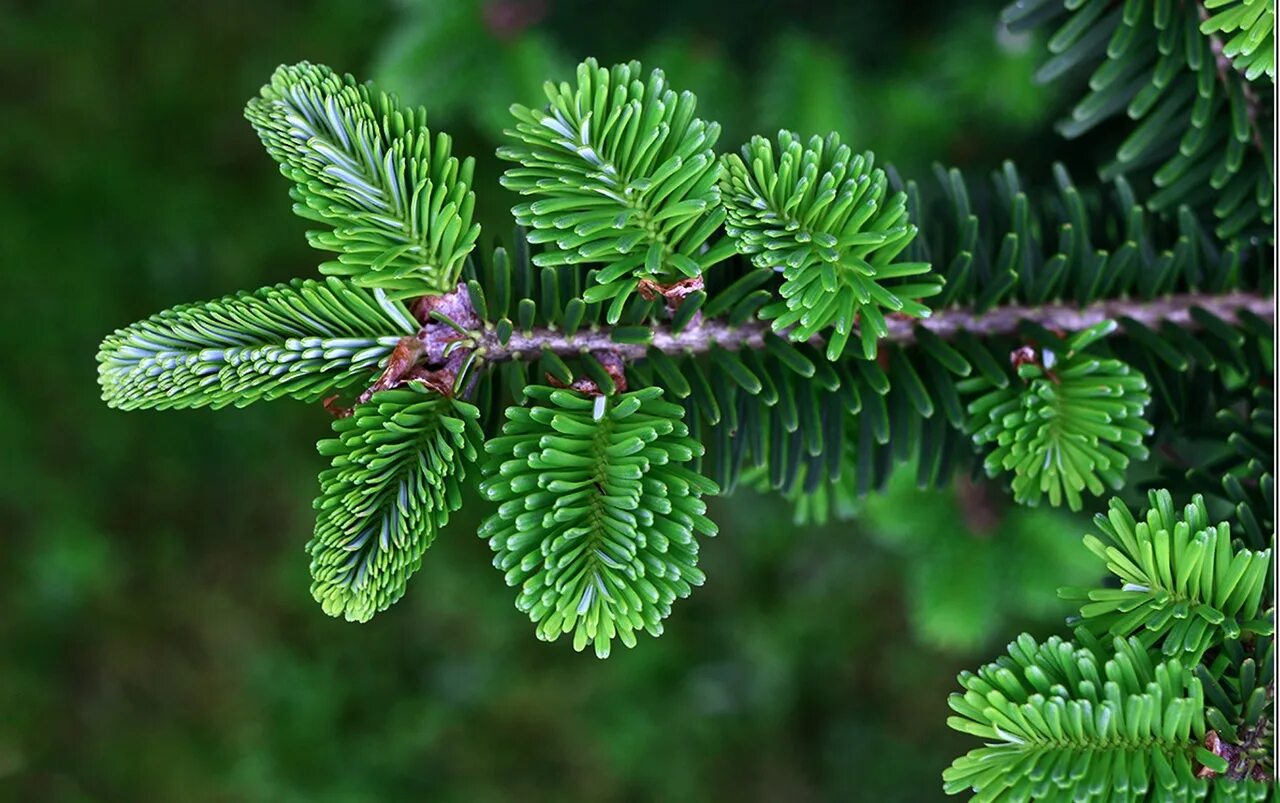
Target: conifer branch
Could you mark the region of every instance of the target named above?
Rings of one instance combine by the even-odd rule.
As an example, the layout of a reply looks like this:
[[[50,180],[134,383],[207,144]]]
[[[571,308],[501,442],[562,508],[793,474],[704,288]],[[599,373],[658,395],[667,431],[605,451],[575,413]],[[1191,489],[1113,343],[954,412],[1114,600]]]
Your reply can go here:
[[[1274,597],[1268,585],[1274,535],[1273,366],[1264,353],[1274,340],[1273,249],[1261,230],[1272,222],[1269,84],[1247,82],[1271,73],[1272,0],[1017,1],[1004,16],[1021,29],[1067,16],[1050,41],[1044,81],[1093,64],[1090,92],[1060,129],[1073,138],[1124,112],[1135,124],[1094,189],[1078,188],[1059,164],[1049,193],[1031,190],[1009,162],[981,186],[939,166],[932,193],[830,135],[755,137],[736,154],[715,155],[719,125],[695,118],[695,98],[669,88],[661,71],[584,61],[573,84],[548,84],[545,109],[516,108],[504,185],[520,193],[518,248],[474,256],[472,161],[452,156],[449,137],[426,130],[424,112],[315,64],[281,68],[247,113],[290,181],[298,213],[321,226],[310,242],[338,255],[313,279],[174,308],[109,335],[98,357],[105,400],[121,409],[220,406],[286,397],[323,403],[335,415],[310,546],[313,594],[328,614],[363,622],[398,601],[436,535],[463,503],[466,476],[483,453],[481,493],[497,506],[480,531],[540,639],[566,636],[600,656],[660,632],[673,604],[703,582],[698,541],[717,532],[702,499],[748,483],[792,498],[800,519],[821,520],[884,484],[896,466],[913,462],[920,487],[941,487],[977,464],[1006,483],[1019,503],[1071,506],[1133,484],[1128,465],[1194,442],[1195,466],[1156,466],[1175,490],[1152,491],[1142,522],[1116,500],[1085,542],[1123,585],[1061,591],[1082,604],[1073,641],[1018,638],[1003,658],[961,678],[949,725],[987,741],[944,773],[945,790],[989,801],[1145,800],[1155,781],[1168,799],[1262,800],[1272,772]],[[1175,507],[1199,483],[1230,505],[1231,519],[1212,521],[1202,495]],[[1126,175],[1154,185],[1144,202]]]

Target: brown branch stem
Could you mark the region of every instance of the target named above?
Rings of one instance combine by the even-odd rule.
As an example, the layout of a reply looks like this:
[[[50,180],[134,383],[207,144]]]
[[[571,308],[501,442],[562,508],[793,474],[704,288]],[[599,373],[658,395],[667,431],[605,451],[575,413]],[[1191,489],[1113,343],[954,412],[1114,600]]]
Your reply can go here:
[[[937,310],[929,319],[887,318],[888,342],[913,343],[917,326],[948,340],[965,331],[980,337],[1015,334],[1021,321],[1035,322],[1047,329],[1073,333],[1107,320],[1130,319],[1153,329],[1165,323],[1184,328],[1200,328],[1191,311],[1196,307],[1230,323],[1236,323],[1240,312],[1246,310],[1269,322],[1274,320],[1275,297],[1233,291],[1222,295],[1178,294],[1150,300],[1112,299],[1081,307],[1064,304],[1035,306],[1007,305],[981,312],[960,308]],[[608,328],[594,326],[569,335],[552,327],[513,332],[504,345],[491,325],[476,333],[474,347],[486,361],[534,360],[546,349],[559,356],[572,356],[591,351],[611,351],[627,362],[643,358],[651,347],[672,355],[700,354],[716,347],[731,350],[763,348],[771,324],[754,320],[735,326],[712,318],[674,333],[666,324],[654,325],[650,344],[614,343]]]

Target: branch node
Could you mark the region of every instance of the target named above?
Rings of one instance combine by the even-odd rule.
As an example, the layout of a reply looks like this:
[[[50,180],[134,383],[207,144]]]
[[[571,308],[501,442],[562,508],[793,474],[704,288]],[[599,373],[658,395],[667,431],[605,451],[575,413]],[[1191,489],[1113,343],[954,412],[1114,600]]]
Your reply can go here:
[[[680,305],[684,298],[695,292],[703,290],[705,286],[702,275],[698,275],[667,284],[662,284],[647,278],[639,278],[636,289],[639,295],[646,301],[651,301],[659,297],[665,298],[668,313],[673,313]]]
[[[395,387],[401,383],[425,352],[422,342],[415,336],[407,336],[401,338],[389,357],[385,369],[378,379],[357,398],[357,404],[368,402],[375,393]]]
[[[1057,360],[1054,352],[1046,348],[1039,352],[1032,346],[1028,344],[1020,347],[1012,351],[1009,356],[1011,365],[1016,369],[1024,365],[1030,364],[1041,368],[1047,378],[1055,384],[1061,383],[1058,375],[1052,370]]]
[[[1027,364],[1039,365],[1040,361],[1035,349],[1030,345],[1024,345],[1010,352],[1009,357],[1010,363],[1015,369]]]

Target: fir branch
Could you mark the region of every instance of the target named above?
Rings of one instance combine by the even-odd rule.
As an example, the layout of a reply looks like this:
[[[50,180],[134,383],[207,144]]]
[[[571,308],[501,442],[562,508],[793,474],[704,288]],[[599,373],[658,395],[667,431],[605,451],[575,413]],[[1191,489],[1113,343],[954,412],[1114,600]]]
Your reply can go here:
[[[330,277],[322,281],[299,280],[205,302],[180,305],[119,330],[104,339],[98,357],[103,398],[111,405],[122,409],[242,406],[257,400],[288,397],[311,401],[368,379],[404,335],[413,335],[415,323],[404,306],[377,289],[371,292]]]
[[[608,657],[614,637],[630,648],[641,630],[657,637],[675,599],[686,597],[705,579],[697,566],[698,536],[714,536],[718,529],[706,516],[701,496],[720,492],[717,486],[686,466],[704,450],[689,434],[681,406],[662,401],[663,390],[653,387],[617,396],[588,399],[576,392],[530,385],[524,391],[526,406],[508,408],[501,436],[489,439],[481,493],[499,505],[479,531],[496,553],[494,565],[503,571],[509,585],[521,588],[516,605],[536,622],[538,638],[549,641],[572,632],[577,651],[592,643],[599,658]]]
[[[1237,549],[1232,546],[1229,522],[1212,522],[1202,497],[1197,495],[1180,510],[1167,490],[1149,492],[1149,511],[1139,519],[1120,500],[1112,499],[1108,513],[1095,516],[1095,527],[1104,537],[1088,534],[1083,543],[1120,580],[1120,588],[1062,588],[1059,596],[1081,603],[1081,621],[1095,633],[1126,637],[1134,634],[1149,647],[1161,646],[1165,655],[1185,654],[1197,661],[1225,638],[1240,638],[1243,632],[1270,632],[1268,611],[1262,610],[1272,550]],[[1189,615],[1172,615],[1174,608]]]
[[[576,87],[548,82],[544,88],[549,104],[544,110],[513,105],[516,127],[506,131],[513,144],[498,149],[499,158],[518,163],[503,175],[501,185],[531,199],[512,208],[517,221],[528,228],[529,242],[548,244],[536,259],[538,265],[602,264],[588,300],[612,300],[610,318],[614,322],[641,279],[665,282],[694,277],[732,251],[726,246],[702,248],[725,220],[717,183],[721,168],[713,149],[720,125],[693,117],[697,99],[689,92],[675,93],[659,69],[644,78],[638,61],[606,68],[589,58],[578,67]]]
[[[920,299],[940,293],[942,284],[926,261],[895,260],[918,233],[908,216],[906,192],[891,193],[884,169],[875,168],[873,153],[855,154],[835,133],[803,142],[797,134],[782,130],[775,146],[771,140],[757,136],[737,154],[726,155],[722,186],[727,216],[726,231],[740,253],[749,255],[757,266],[778,271],[784,278],[777,299],[760,309],[760,318],[772,320],[774,330],[795,341],[810,342],[817,333],[826,332],[828,360],[839,359],[852,332],[859,331],[862,353],[868,360],[876,357],[876,341],[887,334],[889,317],[925,318],[930,312]]]
[[[974,377],[957,384],[962,393],[980,391],[982,395],[967,406],[971,417],[967,427],[978,446],[995,445],[983,463],[989,476],[996,476],[1002,470],[1015,472],[1011,483],[1016,501],[1035,506],[1046,494],[1051,505],[1058,506],[1065,500],[1073,510],[1081,509],[1083,490],[1100,496],[1106,485],[1118,490],[1124,486],[1124,471],[1131,460],[1145,461],[1149,453],[1142,441],[1154,431],[1143,415],[1151,400],[1147,380],[1123,361],[1094,356],[1087,347],[1118,328],[1114,321],[1106,321],[1065,338],[1061,348],[1045,349],[1042,355],[1026,345],[1010,355],[1022,383],[993,383],[985,377]]]
[[[959,759],[944,777],[946,790],[986,801],[1195,799],[1262,800],[1270,776],[1274,598],[1266,592],[1275,465],[1268,452],[1274,367],[1263,351],[1275,336],[1268,225],[1274,192],[1269,159],[1252,151],[1268,128],[1269,85],[1247,85],[1226,61],[1265,34],[1241,13],[1219,15],[1218,30],[1251,30],[1226,45],[1195,35],[1198,14],[1233,0],[1018,1],[1007,16],[1023,27],[1069,15],[1051,41],[1046,80],[1093,63],[1095,81],[1062,130],[1073,138],[1124,111],[1136,124],[1101,175],[1110,187],[1084,192],[1056,165],[1052,193],[1031,193],[1009,162],[982,189],[939,167],[937,196],[828,138],[755,138],[740,156],[714,157],[718,125],[694,118],[694,97],[668,89],[662,72],[584,62],[573,86],[549,84],[546,111],[518,108],[505,185],[530,198],[516,208],[518,248],[474,259],[472,163],[452,156],[449,137],[427,133],[424,113],[318,65],[283,67],[247,112],[289,179],[299,214],[324,226],[310,242],[340,255],[313,280],[173,309],[107,337],[99,357],[105,399],[118,408],[217,406],[283,397],[320,400],[339,417],[319,450],[333,462],[321,475],[312,558],[313,594],[328,614],[363,622],[399,599],[431,542],[462,502],[466,472],[487,436],[482,493],[498,506],[480,530],[542,639],[568,634],[600,655],[660,629],[673,604],[702,582],[697,540],[716,533],[701,497],[731,492],[741,478],[785,493],[815,520],[882,485],[895,465],[914,461],[919,486],[942,486],[976,457],[969,440],[996,444],[987,465],[1010,473],[1018,501],[1081,504],[1080,491],[1125,486],[1124,466],[1211,421],[1230,455],[1198,464],[1186,481],[1219,480],[1251,548],[1234,549],[1231,522],[1210,526],[1201,498],[1176,522],[1170,494],[1156,495],[1145,523],[1114,510],[1088,545],[1125,585],[1084,591],[1076,644],[1019,638],[1006,657],[962,677],[952,727],[994,742]],[[1125,174],[1148,177],[1157,191],[1141,204]],[[1126,335],[1095,354],[1084,349],[1114,331]],[[1200,208],[1217,218],[1216,239],[1201,224]],[[848,337],[861,341],[861,355],[844,355]]]
[[[270,154],[281,164],[281,172],[294,182],[295,213],[326,228],[308,232],[308,241],[317,248],[339,254],[338,259],[320,265],[321,273],[349,278],[356,286],[382,289],[396,300],[444,290],[454,283],[479,234],[479,224],[472,221],[475,199],[469,187],[475,161],[452,156],[452,139],[444,133],[434,135],[425,127],[426,110],[401,105],[396,98],[322,66],[305,62],[277,69],[268,85],[246,106],[246,114]]]
[[[313,505],[317,512],[316,533],[306,549],[311,556],[312,593],[327,614],[363,623],[401,598],[408,580],[419,569],[424,553],[454,511],[460,507],[467,464],[474,462],[481,437],[476,407],[443,398],[421,383],[410,383],[402,388],[380,392],[332,424],[336,437],[319,441],[318,451],[333,460],[331,467],[320,474],[321,493]]]

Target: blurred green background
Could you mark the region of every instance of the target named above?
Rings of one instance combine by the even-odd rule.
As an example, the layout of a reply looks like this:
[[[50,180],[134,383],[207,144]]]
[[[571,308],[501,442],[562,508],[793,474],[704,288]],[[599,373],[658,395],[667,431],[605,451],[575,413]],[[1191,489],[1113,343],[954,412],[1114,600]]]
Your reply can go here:
[[[1048,130],[1061,100],[1030,83],[1040,45],[999,31],[997,2],[805,3],[800,10],[758,0],[590,3],[577,0],[111,2],[8,0],[0,14],[0,266],[15,302],[0,307],[3,550],[0,554],[0,801],[78,801],[933,800],[941,797],[939,773],[964,741],[944,727],[955,672],[988,659],[1020,628],[1049,632],[1067,612],[1052,589],[1088,578],[1078,519],[1013,509],[984,485],[921,494],[905,473],[848,524],[796,529],[785,502],[746,493],[712,502],[722,534],[703,548],[708,584],[674,610],[665,635],[605,661],[537,641],[474,531],[485,505],[469,504],[437,542],[402,603],[362,627],[327,618],[310,598],[305,552],[325,413],[290,402],[238,410],[122,414],[99,402],[93,354],[103,334],[164,307],[311,274],[320,256],[306,247],[281,179],[240,112],[277,63],[307,59],[372,78],[431,109],[433,125],[456,133],[459,151],[476,155],[485,236],[511,227],[494,151],[510,102],[537,103],[544,78],[567,79],[579,58],[640,59],[699,95],[702,115],[722,121],[725,150],[759,130],[837,131],[912,176],[925,177],[935,159],[981,172],[1015,156],[1033,177],[1047,178],[1049,159],[1070,156]]]

